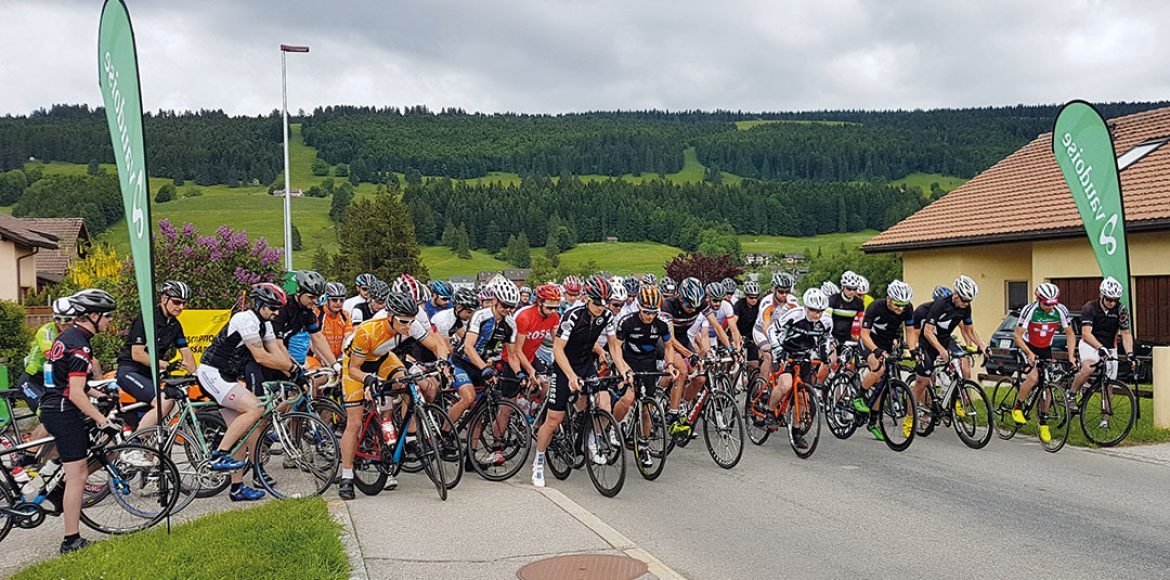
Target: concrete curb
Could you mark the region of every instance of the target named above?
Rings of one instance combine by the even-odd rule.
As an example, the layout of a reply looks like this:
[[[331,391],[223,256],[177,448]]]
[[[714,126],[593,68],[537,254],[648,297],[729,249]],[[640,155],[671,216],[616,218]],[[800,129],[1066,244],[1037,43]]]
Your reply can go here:
[[[341,540],[347,555],[350,566],[350,578],[357,580],[368,580],[369,577],[365,562],[352,520],[346,503],[339,499],[326,500],[329,511],[334,520],[342,525]]]

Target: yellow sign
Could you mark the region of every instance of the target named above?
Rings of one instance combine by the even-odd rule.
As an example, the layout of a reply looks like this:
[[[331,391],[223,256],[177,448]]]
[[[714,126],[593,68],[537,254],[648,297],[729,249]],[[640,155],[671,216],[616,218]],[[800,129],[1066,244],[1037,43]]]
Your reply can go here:
[[[230,319],[232,312],[228,310],[185,310],[180,314],[179,319],[190,348],[193,352],[196,363],[200,361],[203,352],[211,343],[214,338]]]

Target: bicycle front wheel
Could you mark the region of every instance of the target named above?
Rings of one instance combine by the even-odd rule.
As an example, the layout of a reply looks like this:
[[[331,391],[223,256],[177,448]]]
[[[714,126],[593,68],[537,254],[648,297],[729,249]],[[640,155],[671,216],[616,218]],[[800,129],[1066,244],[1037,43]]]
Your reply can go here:
[[[587,418],[584,435],[586,442],[585,460],[590,478],[598,491],[605,497],[614,497],[622,490],[626,473],[625,448],[620,427],[613,415],[601,409],[592,409],[584,412]]]
[[[823,409],[826,421],[832,434],[838,439],[848,439],[856,431],[857,425],[852,405],[852,400],[856,392],[854,384],[855,374],[849,371],[845,371],[834,377],[825,388],[826,396],[826,404]]]
[[[315,415],[307,413],[288,413],[271,416],[258,441],[253,459],[256,480],[276,498],[299,498],[320,495],[332,484],[339,468],[340,452],[338,442],[331,428]],[[279,442],[282,452],[278,454],[271,453],[271,446]]]
[[[635,441],[634,456],[639,472],[646,480],[654,480],[662,473],[666,461],[668,436],[664,411],[656,398],[644,397],[630,412],[635,414],[632,420],[633,430],[630,437]]]
[[[1129,386],[1114,380],[1107,380],[1088,389],[1082,400],[1080,408],[1080,422],[1087,439],[1094,444],[1101,447],[1112,447],[1124,440],[1132,429],[1136,421],[1137,399]]]
[[[769,407],[770,390],[763,378],[757,378],[750,386],[747,392],[744,405],[745,411],[743,416],[745,420],[747,434],[752,443],[756,445],[762,445],[769,437],[771,433],[768,428],[766,416],[774,412]]]
[[[957,435],[970,449],[980,449],[987,445],[991,438],[993,429],[992,405],[984,389],[974,382],[969,380],[965,380],[959,385],[949,410],[952,415],[953,425]]]
[[[435,435],[438,452],[436,467],[443,471],[443,477],[448,491],[454,489],[462,479],[464,463],[464,450],[459,441],[459,434],[447,413],[441,406],[431,403],[424,406],[425,414],[429,419],[430,429]]]
[[[204,468],[209,457],[192,434],[184,429],[177,429],[173,436],[165,440],[163,452],[174,464],[180,476],[180,489],[179,498],[171,513],[178,513],[191,503],[202,491],[203,478],[200,471],[211,473]],[[129,435],[126,442],[138,444],[155,449],[159,449],[157,428],[146,428]]]
[[[908,448],[913,441],[917,428],[917,419],[915,403],[910,389],[903,381],[896,379],[890,379],[885,392],[881,395],[878,412],[879,416],[879,425],[887,446],[893,451],[900,452]]]
[[[1066,392],[1061,387],[1050,385],[1043,388],[1038,398],[1038,418],[1040,426],[1047,426],[1050,434],[1047,442],[1041,436],[1041,443],[1045,450],[1052,453],[1059,451],[1066,443],[1070,428],[1071,419]]]
[[[728,470],[735,467],[741,459],[744,445],[744,425],[733,397],[725,391],[715,390],[707,403],[703,417],[703,433],[707,449],[718,466]]]
[[[812,455],[818,445],[821,426],[820,414],[817,398],[808,385],[802,383],[794,386],[790,394],[790,399],[786,415],[787,419],[790,444],[796,455],[805,460]]]
[[[527,460],[533,439],[530,427],[522,409],[514,403],[506,400],[501,400],[494,403],[483,405],[470,420],[467,429],[467,452],[471,458],[471,463],[476,472],[482,477],[490,481],[505,481],[516,475],[524,466]]]
[[[1017,400],[1019,389],[1017,384],[1009,378],[1004,378],[997,382],[993,390],[992,401],[994,412],[993,422],[998,436],[1002,439],[1009,440],[1018,432],[1019,426],[1012,417],[1012,411]]]
[[[92,470],[86,481],[80,520],[94,530],[109,534],[119,534],[139,531],[153,526],[171,513],[179,498],[181,482],[179,472],[172,461],[156,449],[136,444],[120,444],[91,452],[89,463]]]
[[[353,464],[355,486],[366,495],[376,495],[382,491],[389,475],[387,465],[392,451],[386,447],[383,433],[378,420],[374,419],[369,420],[363,419],[365,425],[359,436]]]

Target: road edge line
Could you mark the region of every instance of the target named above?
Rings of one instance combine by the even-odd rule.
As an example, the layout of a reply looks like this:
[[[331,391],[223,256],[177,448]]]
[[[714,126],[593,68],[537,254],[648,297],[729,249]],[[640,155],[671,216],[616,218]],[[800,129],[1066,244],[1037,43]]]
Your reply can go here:
[[[369,580],[369,575],[357,536],[355,527],[348,509],[348,505],[345,501],[338,499],[325,500],[330,513],[334,520],[341,525],[341,541],[349,562],[350,568],[349,578],[356,580]]]

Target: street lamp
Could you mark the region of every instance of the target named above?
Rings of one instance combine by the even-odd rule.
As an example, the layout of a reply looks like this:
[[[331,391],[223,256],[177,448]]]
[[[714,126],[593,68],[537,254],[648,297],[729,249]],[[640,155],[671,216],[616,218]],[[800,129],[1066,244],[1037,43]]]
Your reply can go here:
[[[290,130],[288,119],[287,94],[286,54],[290,52],[299,53],[309,53],[309,46],[295,46],[282,44],[280,47],[282,59],[282,86],[283,124],[282,128],[284,147],[284,176],[285,180],[284,197],[284,233],[285,269],[290,272],[293,268],[292,259],[291,206],[289,147],[288,143]]]

